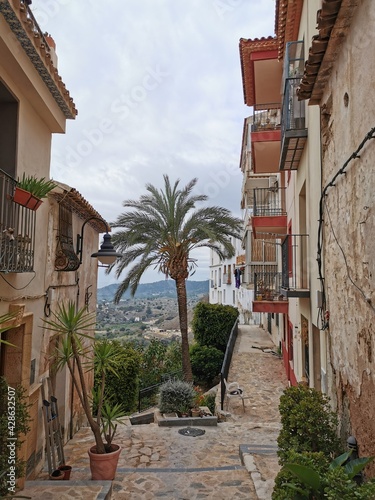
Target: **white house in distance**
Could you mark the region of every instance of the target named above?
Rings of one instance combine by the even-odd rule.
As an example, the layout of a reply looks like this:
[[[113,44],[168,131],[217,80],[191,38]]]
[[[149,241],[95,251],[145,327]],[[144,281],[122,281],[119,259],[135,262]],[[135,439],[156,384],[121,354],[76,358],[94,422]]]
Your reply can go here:
[[[209,300],[210,304],[220,304],[233,306],[238,308],[240,314],[239,318],[240,324],[246,324],[258,322],[258,315],[253,316],[251,307],[253,299],[253,290],[248,289],[244,286],[241,286],[244,278],[244,274],[245,256],[241,240],[233,238],[232,242],[236,250],[235,256],[230,259],[221,260],[216,252],[210,250],[210,277]]]

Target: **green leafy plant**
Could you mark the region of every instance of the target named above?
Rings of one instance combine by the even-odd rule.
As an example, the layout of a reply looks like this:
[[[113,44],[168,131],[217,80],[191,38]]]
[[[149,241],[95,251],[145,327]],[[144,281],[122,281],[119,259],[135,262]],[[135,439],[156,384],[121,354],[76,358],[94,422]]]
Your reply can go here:
[[[130,343],[122,344],[116,340],[110,340],[111,351],[115,351],[115,355],[118,360],[118,366],[115,373],[109,372],[106,375],[104,394],[104,399],[112,404],[120,405],[126,413],[131,413],[135,411],[138,396],[139,386],[139,376],[142,357],[140,352],[133,347]],[[94,378],[94,388],[96,392],[100,386],[101,380],[101,373],[97,368]],[[99,348],[103,344],[108,344],[108,340],[97,340],[95,344],[95,349]]]
[[[160,387],[159,402],[159,408],[162,413],[170,413],[174,412],[181,413],[194,406],[194,401],[196,393],[191,383],[179,380],[171,380],[166,382]]]
[[[280,398],[279,410],[281,418],[282,427],[278,437],[278,454],[281,465],[285,462],[291,449],[297,452],[322,452],[329,457],[333,457],[339,453],[341,448],[340,442],[336,433],[337,425],[337,416],[332,410],[329,403],[329,398],[320,392],[312,388],[299,384],[299,385],[287,388]]]
[[[41,199],[46,197],[50,191],[56,187],[56,185],[53,180],[46,180],[46,177],[38,178],[33,175],[26,175],[24,172],[22,178],[18,178],[17,182],[17,186],[29,192],[36,197]]]
[[[25,462],[18,457],[18,453],[21,447],[23,441],[21,437],[30,431],[29,424],[30,420],[29,413],[29,405],[27,401],[26,390],[21,386],[14,387],[12,393],[12,399],[14,396],[14,403],[11,408],[14,409],[14,420],[8,422],[9,398],[10,394],[7,383],[4,377],[0,377],[0,472],[0,494],[1,498],[9,493],[9,489],[7,473],[9,473],[10,465],[15,467],[15,476],[20,477],[24,476]],[[12,438],[16,439],[11,441],[14,444],[16,451],[14,463],[9,463],[10,456],[8,447],[10,443],[8,440],[9,434],[9,422],[14,422],[14,429],[12,426]]]
[[[195,341],[200,345],[214,347],[225,353],[229,337],[234,324],[239,314],[237,309],[231,306],[218,304],[209,304],[201,302],[195,306],[192,324],[192,328]]]
[[[67,305],[59,304],[57,313],[53,313],[53,320],[44,320],[44,327],[57,334],[61,343],[54,354],[57,371],[67,366],[72,378],[73,383],[94,436],[96,445],[96,452],[100,455],[111,451],[111,443],[119,421],[124,412],[119,406],[108,406],[111,402],[105,400],[106,379],[109,374],[115,375],[121,363],[116,347],[111,342],[94,343],[92,330],[95,324],[95,316],[87,312],[86,307],[77,310],[74,302],[70,301]],[[91,391],[88,385],[86,373],[93,369],[98,379],[97,387],[91,398]]]
[[[196,344],[190,347],[190,356],[192,369],[195,382],[209,384],[220,374],[220,372],[224,357],[224,353],[215,347]]]
[[[297,478],[298,482],[287,482],[283,484],[284,490],[289,488],[288,498],[295,500],[306,498],[307,499],[325,499],[325,498],[350,500],[356,498],[371,500],[375,491],[375,484],[359,485],[353,479],[374,457],[364,458],[360,458],[349,461],[350,452],[346,452],[335,459],[330,463],[328,467],[316,467],[299,463],[288,463],[284,464],[284,469],[290,472]],[[272,499],[278,498],[274,495]]]

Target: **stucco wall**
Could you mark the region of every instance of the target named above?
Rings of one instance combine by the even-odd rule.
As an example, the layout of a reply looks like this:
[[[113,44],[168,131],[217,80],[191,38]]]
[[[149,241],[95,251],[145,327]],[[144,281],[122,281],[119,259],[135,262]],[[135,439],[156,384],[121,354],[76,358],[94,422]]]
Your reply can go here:
[[[373,139],[365,145],[358,158],[350,162],[345,173],[338,178],[325,199],[326,209],[324,213],[324,267],[326,290],[330,315],[329,336],[333,386],[331,395],[337,403],[342,422],[342,437],[352,433],[358,440],[361,455],[375,455],[375,393],[374,389],[375,377],[374,369],[375,269],[374,257],[375,253],[375,176],[374,172],[375,152],[375,143]],[[372,0],[363,0],[358,6],[349,31],[338,56],[323,98],[322,142],[323,164],[323,185],[327,184],[344,163],[357,148],[368,132],[374,126],[375,102],[372,98],[375,73],[375,60],[371,56],[374,38],[375,4]]]

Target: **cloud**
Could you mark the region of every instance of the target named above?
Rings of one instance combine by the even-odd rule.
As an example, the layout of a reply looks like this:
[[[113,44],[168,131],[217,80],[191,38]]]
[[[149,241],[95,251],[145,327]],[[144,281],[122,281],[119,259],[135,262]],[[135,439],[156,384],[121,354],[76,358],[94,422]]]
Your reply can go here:
[[[51,173],[54,178],[75,187],[110,222],[122,212],[124,199],[135,199],[145,192],[146,181],[162,187],[162,175],[166,173],[173,179],[180,178],[183,184],[197,176],[197,190],[210,196],[209,203],[229,208],[235,215],[240,216],[240,193],[242,181],[239,166],[243,121],[252,111],[243,104],[243,96],[238,45],[240,37],[251,38],[273,34],[275,0],[135,0],[117,1],[33,0],[32,9],[43,31],[51,33],[56,42],[60,73],[75,102],[79,112],[76,120],[67,122],[66,134],[53,136]],[[208,254],[201,255],[195,278],[208,279]]]

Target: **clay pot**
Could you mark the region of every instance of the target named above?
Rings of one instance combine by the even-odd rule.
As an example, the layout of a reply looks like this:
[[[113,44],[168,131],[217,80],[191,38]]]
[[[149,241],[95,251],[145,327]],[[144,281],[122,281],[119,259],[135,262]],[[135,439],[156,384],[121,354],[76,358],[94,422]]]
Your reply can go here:
[[[112,452],[101,454],[96,453],[96,446],[91,447],[88,452],[90,460],[90,467],[92,476],[92,480],[112,480],[115,478],[117,467],[118,462],[121,451],[121,447],[118,445],[112,444]]]
[[[63,472],[64,472],[64,480],[69,480],[70,478],[72,467],[68,465],[62,465],[58,467],[58,471],[59,470]]]
[[[63,480],[65,476],[65,473],[62,471],[58,469],[56,469],[50,474],[49,479],[52,480]]]

